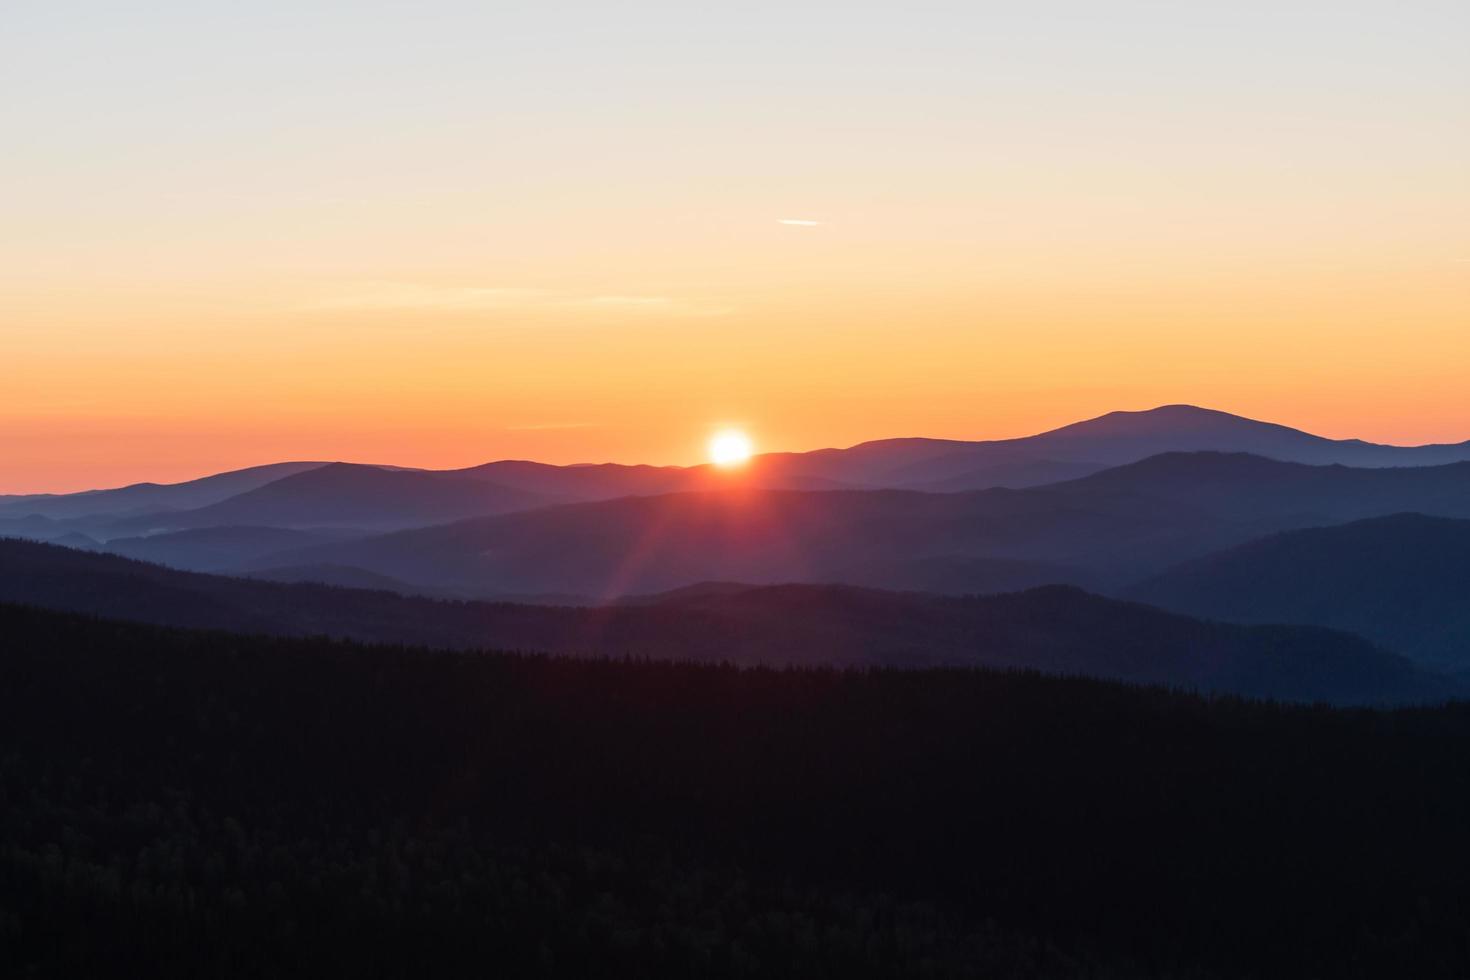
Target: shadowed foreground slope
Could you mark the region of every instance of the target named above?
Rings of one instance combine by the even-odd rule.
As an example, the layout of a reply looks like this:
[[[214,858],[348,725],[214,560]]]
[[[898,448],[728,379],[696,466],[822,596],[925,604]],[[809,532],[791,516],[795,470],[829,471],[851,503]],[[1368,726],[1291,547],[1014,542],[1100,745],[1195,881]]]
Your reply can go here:
[[[960,671],[798,672],[499,656],[171,631],[0,606],[0,964],[10,975],[263,976],[942,977],[1464,977],[1467,957],[1470,716],[1464,706],[1383,713],[1215,701],[1097,682]]]

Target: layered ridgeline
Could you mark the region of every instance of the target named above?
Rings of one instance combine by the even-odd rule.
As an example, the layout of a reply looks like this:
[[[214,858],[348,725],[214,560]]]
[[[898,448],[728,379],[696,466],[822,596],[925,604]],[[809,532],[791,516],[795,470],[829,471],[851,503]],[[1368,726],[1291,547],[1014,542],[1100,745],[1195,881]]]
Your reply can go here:
[[[0,515],[15,516],[35,515],[55,519],[78,518],[100,515],[120,515],[204,507],[294,474],[323,466],[324,462],[301,461],[271,464],[247,468],[174,484],[141,483],[119,488],[65,494],[0,495]]]
[[[1176,567],[1129,590],[1129,596],[1198,616],[1249,623],[1286,622],[1315,624],[1353,631],[1424,662],[1459,671],[1470,670],[1470,521],[1403,514],[1340,525],[1284,532]]]
[[[1247,453],[1284,461],[1357,466],[1423,466],[1470,460],[1470,443],[1415,447],[1384,446],[1355,440],[1331,440],[1286,427],[1181,404],[1140,412],[1117,412],[1030,437],[982,442],[912,438],[873,441],[848,448],[757,456],[742,476],[748,486],[799,490],[892,488],[949,491],[1005,486],[1020,487],[1052,483],[1167,452],[1200,451]],[[433,474],[451,483],[482,482],[498,488],[485,514],[510,501],[508,491],[519,491],[543,501],[585,501],[705,489],[722,478],[707,466],[665,467],[616,465],[556,466],[526,461],[502,461]],[[303,462],[257,467],[174,485],[140,484],[120,489],[65,495],[0,496],[0,517],[18,518],[36,515],[57,520],[196,511],[279,479],[327,465]],[[216,523],[256,523],[235,510]],[[198,527],[207,517],[193,514],[174,527]],[[336,474],[339,492],[351,493],[349,473]],[[367,482],[374,476],[362,471],[387,467],[360,467],[354,478]],[[309,494],[315,485],[307,480],[297,486]]]
[[[1060,586],[989,597],[951,597],[828,586],[706,585],[610,606],[576,607],[446,601],[308,584],[283,584],[187,573],[110,556],[21,541],[0,541],[0,600],[167,625],[283,635],[317,635],[454,648],[499,648],[594,656],[782,666],[926,667],[951,666],[1023,668],[1279,699],[1373,704],[1436,701],[1460,694],[1461,685],[1352,635],[1311,627],[1248,627],[1209,623]]]
[[[1053,581],[1102,588],[1125,586],[1173,565],[1271,532],[1409,511],[1451,517],[1470,517],[1470,462],[1436,467],[1370,469],[1285,463],[1254,456],[1205,452],[1167,454],[1056,485],[943,494],[902,491],[792,492],[741,487],[552,507],[300,549],[243,562],[241,567],[263,570],[283,565],[347,565],[430,589],[476,595],[541,592],[605,597],[671,589],[698,581],[823,582],[955,593],[998,591]]]
[[[391,491],[352,499],[325,490],[311,496],[315,526],[281,527],[232,523],[99,541],[71,533],[55,540],[197,570],[358,583],[368,581],[427,594],[478,597],[547,595],[599,599],[671,589],[703,581],[822,582],[957,594],[1002,592],[1061,582],[1104,591],[1124,588],[1175,565],[1279,531],[1409,512],[1470,519],[1470,462],[1433,467],[1371,469],[1294,464],[1234,453],[1171,453],[1048,487],[941,494],[906,491],[771,491],[734,483],[712,491],[628,497],[592,503],[550,506],[384,534],[359,526],[403,504]],[[216,520],[263,519],[256,498],[276,496],[300,479],[320,481],[351,468],[327,467],[290,477],[217,505]],[[0,527],[0,532],[44,537],[35,525],[65,526],[44,518],[13,519],[30,530]],[[418,521],[448,512],[441,497],[415,511]],[[397,488],[400,477],[438,477],[377,471]],[[434,492],[460,493],[457,481]]]
[[[512,460],[443,473],[345,464],[288,463],[169,486],[149,485],[63,497],[0,498],[0,534],[100,549],[194,570],[387,586],[425,594],[469,597],[534,596],[593,599],[667,590],[703,581],[820,582],[955,594],[1000,592],[1058,583],[1116,592],[1178,564],[1279,531],[1410,512],[1470,519],[1470,461],[1430,466],[1376,466],[1454,458],[1467,446],[1400,448],[1333,440],[1205,410],[1175,407],[1140,413],[1119,413],[1026,439],[992,443],[891,440],[837,450],[762,456],[736,473],[703,467],[555,466]],[[978,455],[1050,480],[1087,471],[1085,476],[1023,488],[958,489]],[[1375,466],[1320,465],[1322,460],[1346,460]]]
[[[1461,978],[1470,973],[1467,934],[1470,715],[1464,706],[1386,713],[1215,701],[1090,681],[967,671],[833,672],[514,657],[162,630],[0,605],[0,972],[13,976],[845,977],[1124,978]]]

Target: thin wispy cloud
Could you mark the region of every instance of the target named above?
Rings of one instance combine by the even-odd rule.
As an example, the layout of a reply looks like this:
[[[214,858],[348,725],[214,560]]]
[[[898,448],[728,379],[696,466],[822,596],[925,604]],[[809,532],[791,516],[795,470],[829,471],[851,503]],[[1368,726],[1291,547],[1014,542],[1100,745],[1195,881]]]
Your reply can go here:
[[[535,423],[505,426],[505,431],[541,431],[579,429],[598,428],[603,427],[603,423],[581,422],[545,422],[541,423]]]
[[[811,219],[787,218],[777,219],[777,223],[785,226],[814,227],[822,225],[822,221]]]

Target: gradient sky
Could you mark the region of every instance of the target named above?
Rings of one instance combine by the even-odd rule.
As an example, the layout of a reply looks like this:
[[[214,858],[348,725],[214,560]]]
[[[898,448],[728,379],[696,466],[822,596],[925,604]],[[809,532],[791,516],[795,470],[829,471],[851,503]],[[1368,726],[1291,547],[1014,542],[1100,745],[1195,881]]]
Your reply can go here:
[[[0,492],[63,490],[185,477],[277,459],[318,457],[445,467],[498,458],[694,462],[717,425],[745,425],[763,449],[801,449],[904,434],[975,438],[1024,434],[1114,409],[1189,401],[1337,435],[1406,443],[1470,439],[1470,3],[1394,2],[676,3],[274,2],[6,0],[0,13]]]

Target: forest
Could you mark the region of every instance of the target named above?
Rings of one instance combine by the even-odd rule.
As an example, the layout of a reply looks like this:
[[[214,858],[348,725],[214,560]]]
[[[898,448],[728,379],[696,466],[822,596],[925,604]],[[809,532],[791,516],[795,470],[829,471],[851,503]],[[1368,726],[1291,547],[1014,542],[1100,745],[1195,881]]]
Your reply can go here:
[[[1462,977],[1470,974],[1470,705],[1373,710],[1287,705],[1016,671],[770,668],[463,651],[170,629],[0,605],[0,967],[7,976],[166,976],[1031,977]]]

